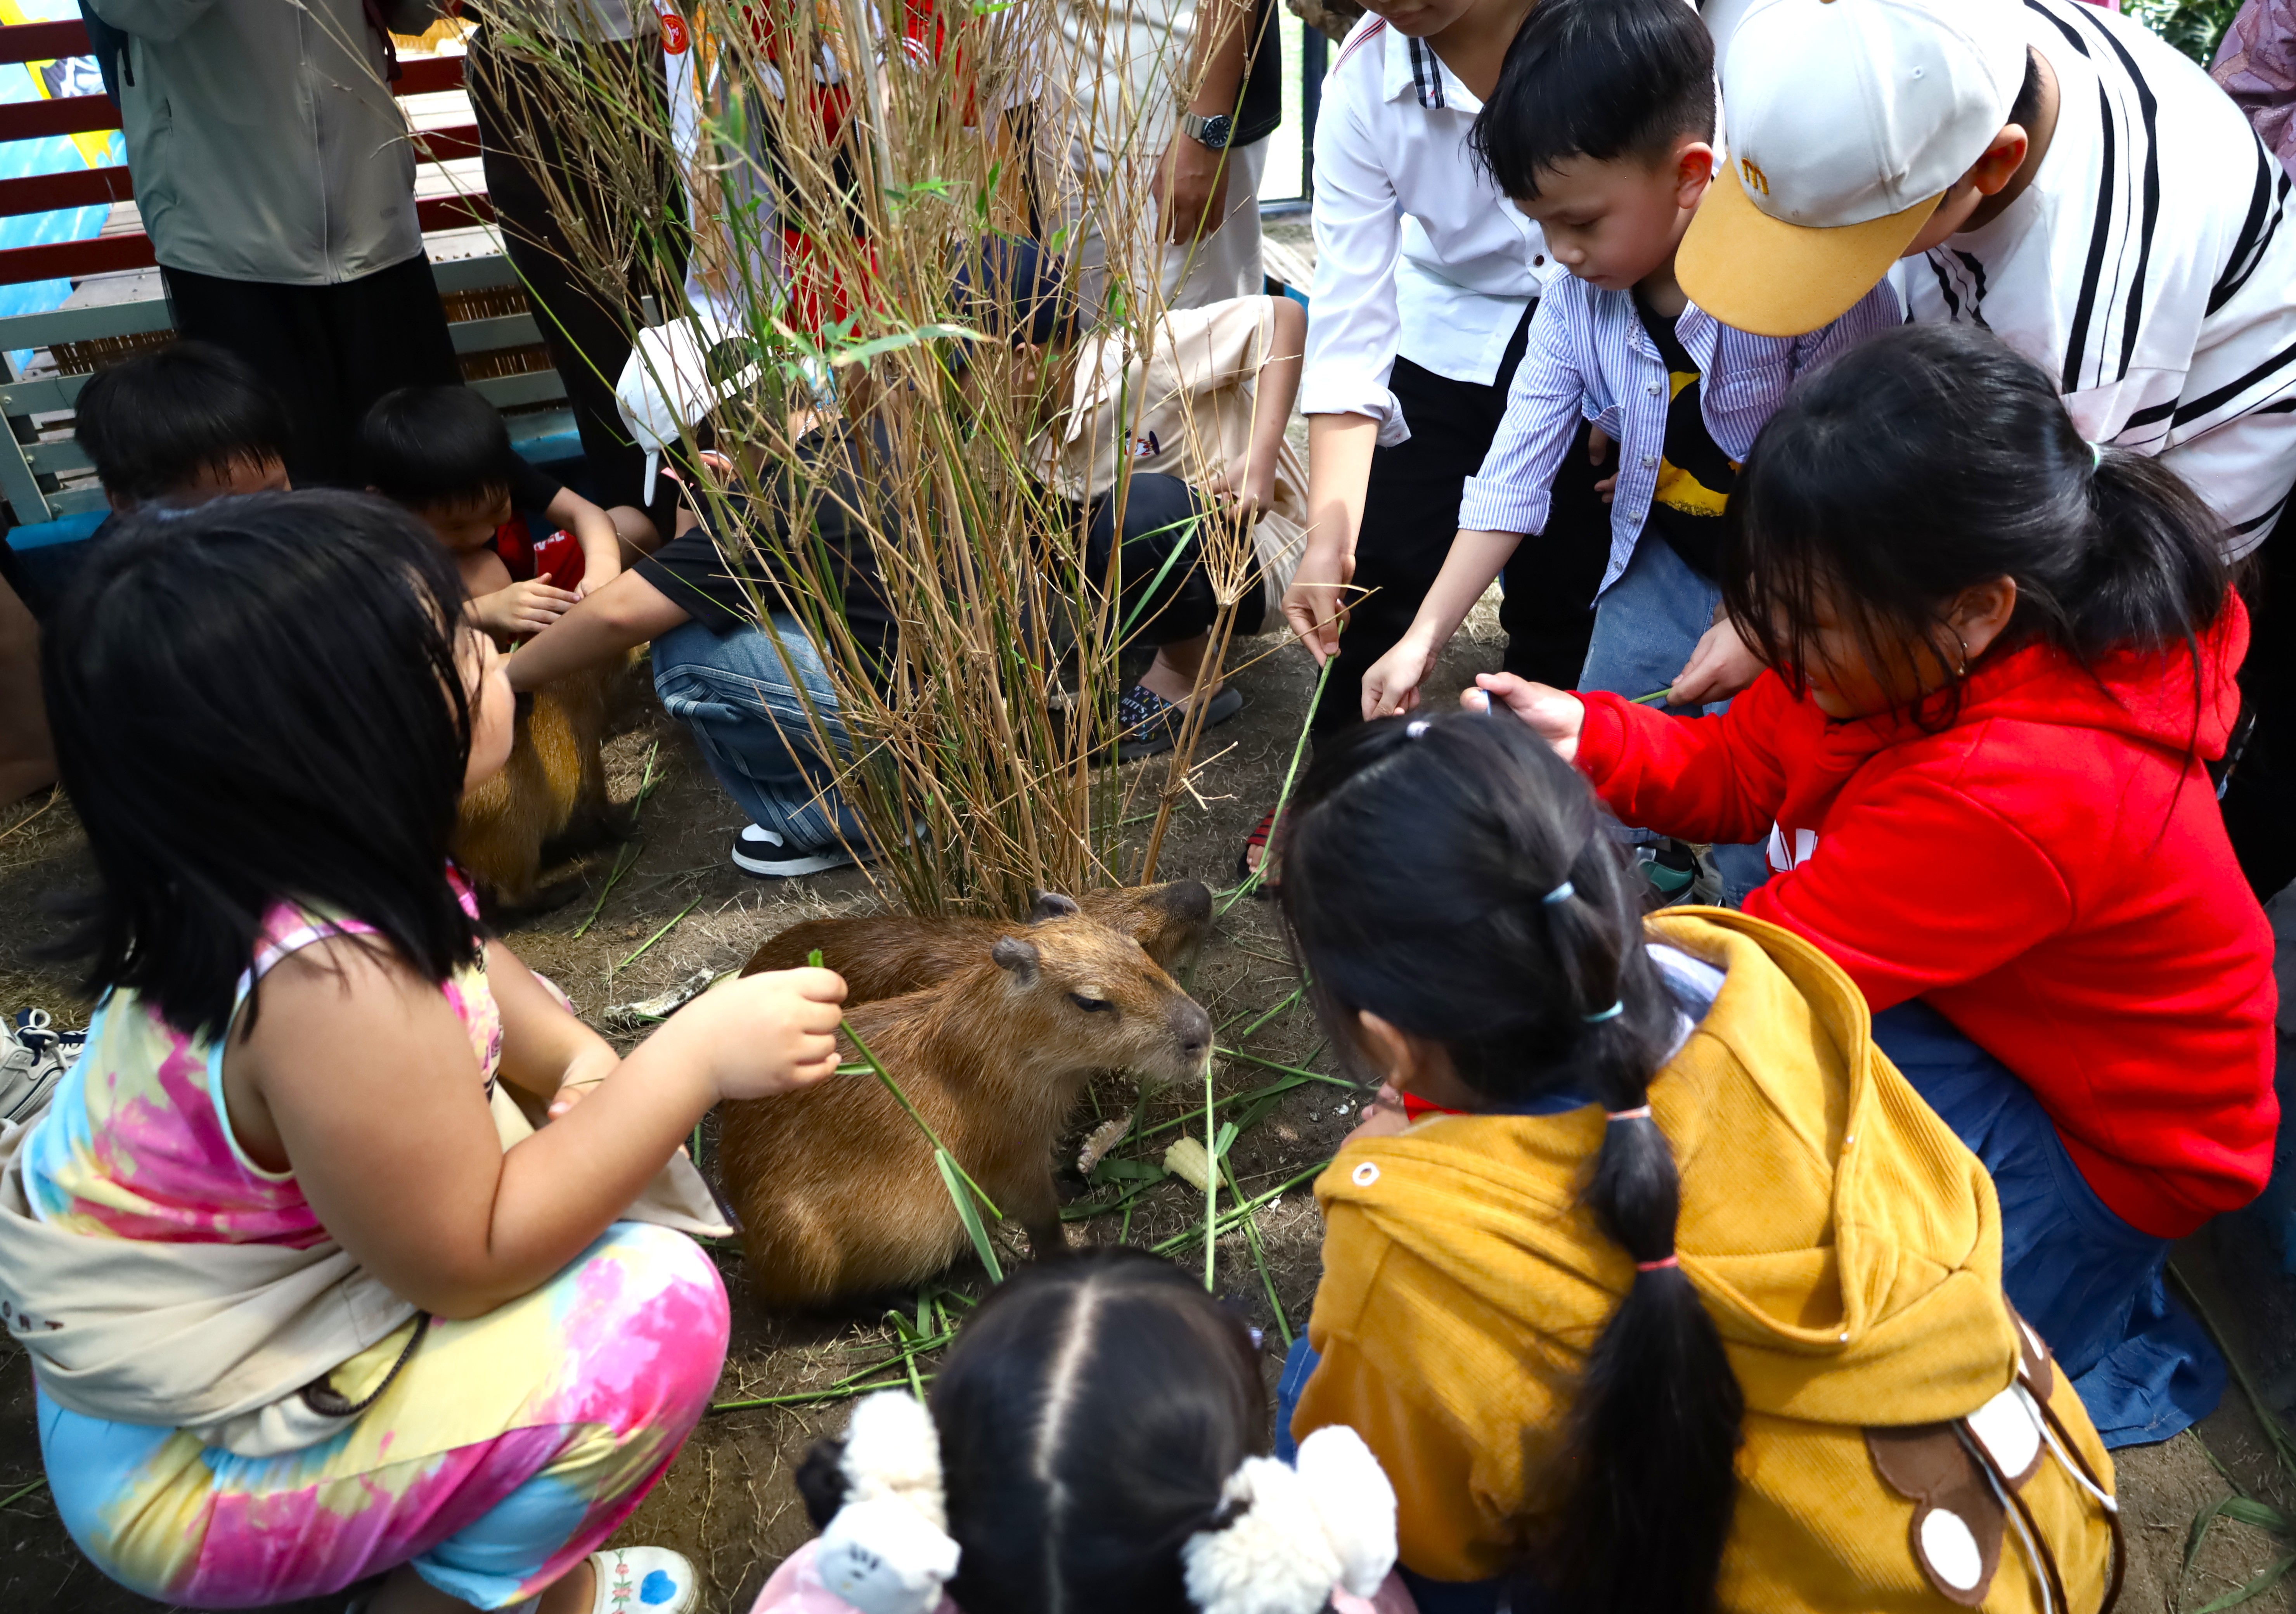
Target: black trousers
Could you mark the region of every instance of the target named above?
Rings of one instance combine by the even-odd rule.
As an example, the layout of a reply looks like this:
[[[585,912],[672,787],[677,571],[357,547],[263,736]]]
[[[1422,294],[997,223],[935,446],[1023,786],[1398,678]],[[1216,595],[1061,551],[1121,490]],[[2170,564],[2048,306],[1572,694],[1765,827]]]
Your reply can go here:
[[[1504,416],[1509,386],[1526,347],[1528,310],[1505,352],[1495,382],[1484,387],[1439,376],[1398,356],[1389,383],[1412,433],[1409,441],[1374,451],[1347,621],[1337,659],[1312,720],[1311,732],[1319,738],[1360,721],[1363,676],[1405,634],[1448,556],[1465,479],[1478,471]],[[1507,569],[1500,620],[1508,635],[1504,668],[1519,676],[1567,689],[1576,685],[1592,634],[1594,601],[1610,551],[1610,514],[1594,487],[1602,474],[1587,460],[1587,430],[1583,425],[1556,476],[1546,531],[1527,540]]]
[[[684,277],[688,250],[676,177],[666,168],[655,176],[654,189],[677,214],[656,237],[667,258],[651,271],[636,260],[620,299],[603,300],[596,288],[569,267],[572,248],[553,213],[542,177],[527,159],[530,151],[566,195],[583,194],[582,167],[565,163],[536,68],[493,49],[483,29],[470,51],[469,91],[480,140],[483,172],[509,257],[525,283],[554,366],[565,385],[590,473],[590,495],[600,505],[642,504],[645,454],[625,430],[614,404],[614,388],[633,346],[629,332],[638,323],[641,295]],[[650,53],[650,87],[667,100],[663,60],[658,41],[645,40],[587,47],[599,60],[594,70],[610,82],[627,82],[638,67],[639,53]],[[660,482],[651,513],[657,529],[667,537],[674,520],[676,485]]]
[[[2270,536],[2248,563],[2240,592],[2251,613],[2251,645],[2238,676],[2245,717],[2252,720],[2221,801],[2226,826],[2242,868],[2259,900],[2267,900],[2296,880],[2296,498],[2292,498]]]
[[[401,386],[459,383],[461,376],[428,258],[420,254],[396,266],[338,285],[310,286],[228,280],[165,266],[161,272],[176,328],[182,336],[213,343],[244,357],[278,392],[288,422],[287,470],[296,487],[365,485],[350,450],[357,425],[377,397]]]
[[[1118,624],[1130,623],[1126,643],[1161,646],[1207,633],[1218,617],[1218,599],[1204,571],[1196,529],[1200,519],[1219,519],[1210,504],[1178,478],[1156,472],[1133,474],[1124,504],[1122,533],[1117,533],[1115,494],[1104,495],[1091,504],[1086,533],[1086,562],[1090,578],[1106,578],[1112,546],[1121,544]],[[1234,631],[1247,635],[1261,631],[1266,612],[1265,590],[1255,584],[1238,603]]]

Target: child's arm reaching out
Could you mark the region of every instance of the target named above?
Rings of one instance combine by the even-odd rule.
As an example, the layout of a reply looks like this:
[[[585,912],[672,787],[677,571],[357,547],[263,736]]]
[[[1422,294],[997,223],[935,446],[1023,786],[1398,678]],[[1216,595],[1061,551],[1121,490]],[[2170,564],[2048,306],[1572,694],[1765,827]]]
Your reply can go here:
[[[1577,345],[1566,291],[1544,297],[1530,321],[1525,352],[1510,387],[1506,412],[1477,475],[1467,481],[1458,517],[1460,529],[1437,579],[1400,641],[1363,676],[1362,711],[1366,719],[1407,710],[1416,706],[1419,686],[1445,644],[1510,559],[1524,535],[1542,532],[1548,516],[1553,482],[1576,434],[1587,389],[1574,353]]]
[[[1273,504],[1275,467],[1300,382],[1307,324],[1306,310],[1287,296],[1263,299],[1273,305],[1270,346],[1254,381],[1252,427],[1245,457],[1225,468],[1210,490],[1234,497],[1245,521],[1254,520]]]
[[[755,976],[703,995],[622,1061],[554,1007],[506,948],[490,947],[490,971],[504,977],[504,1078],[533,1091],[601,1077],[582,1102],[505,1153],[499,1144],[464,1026],[437,986],[373,945],[348,938],[318,944],[284,961],[265,979],[255,1028],[226,1055],[225,1079],[235,1129],[258,1163],[291,1168],[327,1231],[396,1292],[436,1316],[472,1317],[534,1289],[581,1251],[631,1200],[719,1099],[763,1097],[824,1078],[834,1069],[842,980],[824,970]]]

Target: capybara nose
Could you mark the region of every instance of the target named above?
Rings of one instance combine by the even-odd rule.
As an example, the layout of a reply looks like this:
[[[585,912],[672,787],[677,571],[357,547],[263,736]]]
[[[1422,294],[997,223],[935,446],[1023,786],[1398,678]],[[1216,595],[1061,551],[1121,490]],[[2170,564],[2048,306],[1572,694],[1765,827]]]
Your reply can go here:
[[[1200,1061],[1209,1053],[1211,1046],[1212,1027],[1207,1012],[1192,1000],[1185,1000],[1170,1011],[1168,1023],[1185,1056],[1191,1061]]]

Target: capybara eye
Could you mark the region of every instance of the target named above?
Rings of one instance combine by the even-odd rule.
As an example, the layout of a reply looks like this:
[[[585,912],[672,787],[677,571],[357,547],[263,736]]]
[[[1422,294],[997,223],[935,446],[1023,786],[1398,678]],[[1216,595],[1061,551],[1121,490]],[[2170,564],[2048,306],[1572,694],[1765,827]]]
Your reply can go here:
[[[1071,993],[1070,999],[1078,1008],[1087,1012],[1107,1012],[1114,1007],[1109,1000],[1095,997],[1080,993]]]

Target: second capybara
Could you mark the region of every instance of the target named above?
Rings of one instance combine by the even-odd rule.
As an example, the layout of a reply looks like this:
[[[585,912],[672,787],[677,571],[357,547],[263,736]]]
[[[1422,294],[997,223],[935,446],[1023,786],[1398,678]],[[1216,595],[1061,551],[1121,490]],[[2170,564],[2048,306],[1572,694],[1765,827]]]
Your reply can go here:
[[[846,979],[849,1004],[872,1002],[932,986],[978,960],[1003,936],[1028,936],[1033,925],[1066,914],[1080,913],[1131,937],[1168,973],[1192,962],[1212,928],[1211,892],[1198,881],[1182,881],[1151,886],[1090,890],[1075,899],[1054,892],[1036,892],[1029,923],[966,916],[923,918],[906,914],[811,919],[784,930],[760,945],[743,969],[743,975],[803,967],[817,949],[824,964]]]
[[[1024,1227],[1038,1258],[1062,1250],[1052,1149],[1084,1085],[1095,1071],[1118,1068],[1164,1081],[1195,1077],[1211,1051],[1211,1021],[1131,937],[1078,913],[1046,918],[1020,934],[982,939],[972,959],[931,987],[850,1007],[849,1022],[964,1167],[1006,1216]],[[760,1297],[773,1306],[805,1307],[907,1287],[947,1267],[969,1241],[923,1134],[873,1073],[838,1074],[800,1091],[722,1106],[718,1155],[721,1186],[743,1223],[746,1256]]]
[[[484,893],[500,908],[515,911],[538,905],[545,846],[570,848],[606,840],[614,831],[602,751],[612,689],[627,664],[619,658],[553,680],[520,702],[511,755],[504,768],[464,794],[452,844],[455,857]]]

